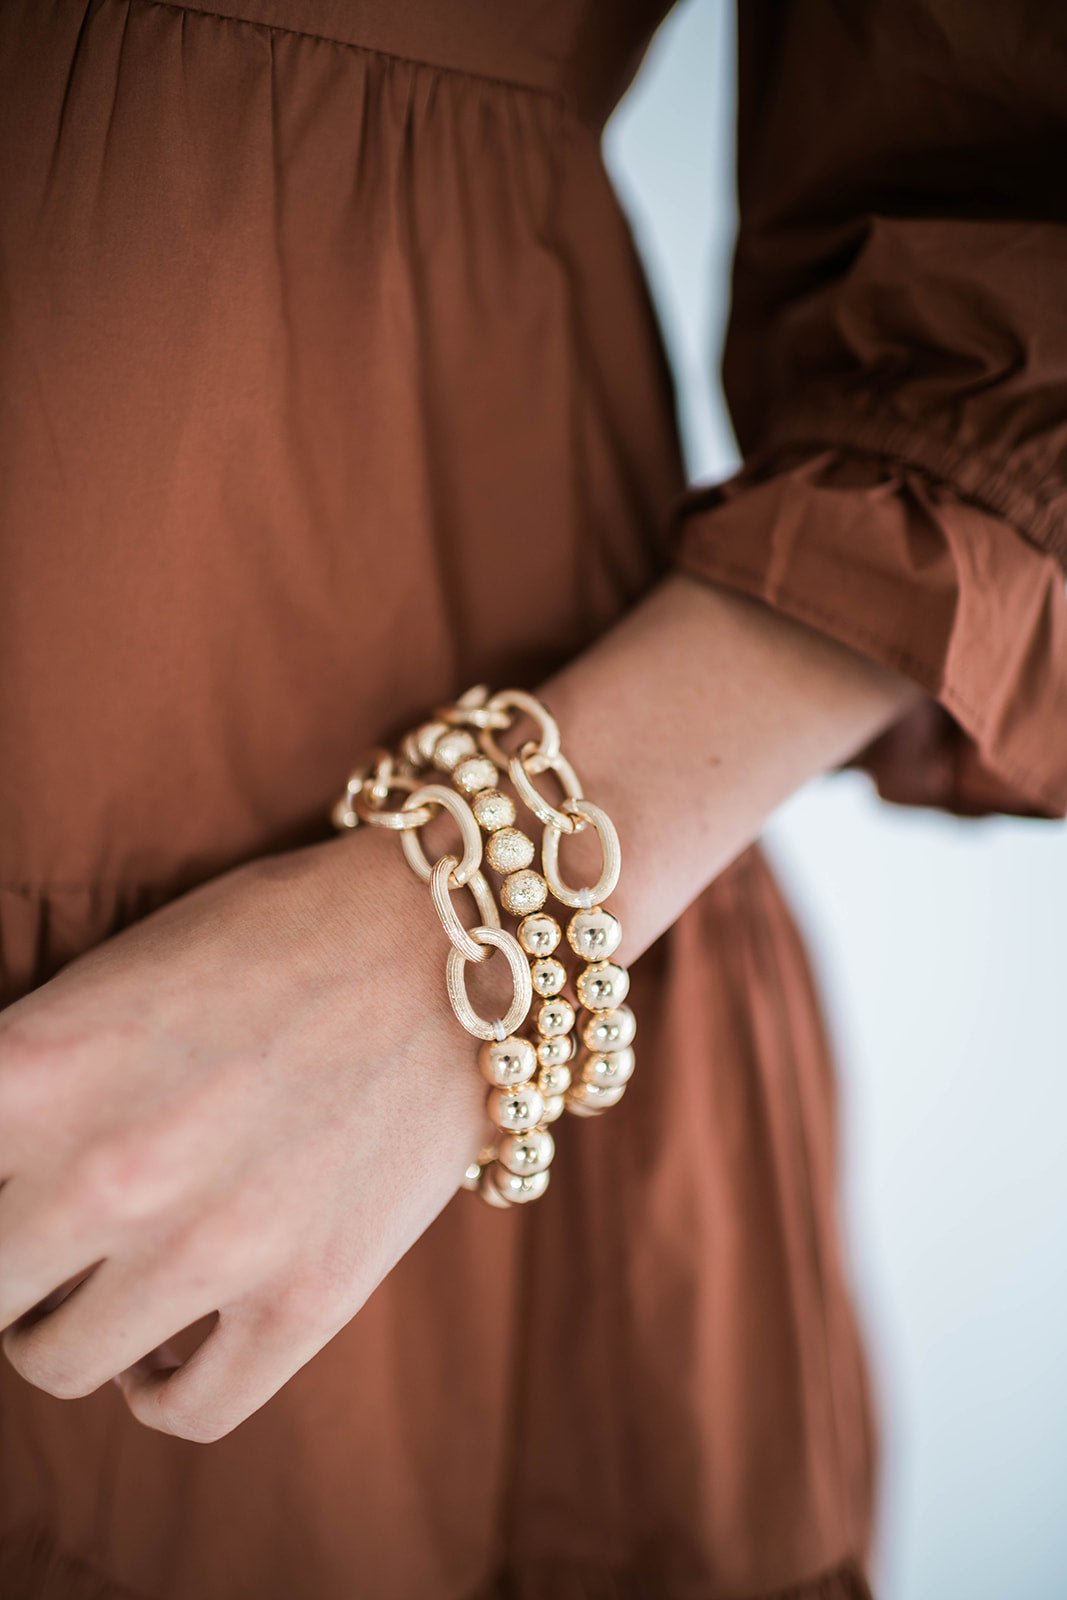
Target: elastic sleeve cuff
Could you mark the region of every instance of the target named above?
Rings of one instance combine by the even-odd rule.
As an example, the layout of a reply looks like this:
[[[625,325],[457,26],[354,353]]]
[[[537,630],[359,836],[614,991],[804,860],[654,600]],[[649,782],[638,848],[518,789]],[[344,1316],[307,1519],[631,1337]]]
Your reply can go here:
[[[805,459],[751,466],[716,489],[691,491],[679,508],[672,541],[676,565],[693,576],[751,595],[912,679],[931,696],[855,760],[872,774],[882,798],[975,816],[997,812],[1057,818],[1067,813],[1067,592],[1059,563],[1023,539],[1010,524],[904,464],[830,449]]]

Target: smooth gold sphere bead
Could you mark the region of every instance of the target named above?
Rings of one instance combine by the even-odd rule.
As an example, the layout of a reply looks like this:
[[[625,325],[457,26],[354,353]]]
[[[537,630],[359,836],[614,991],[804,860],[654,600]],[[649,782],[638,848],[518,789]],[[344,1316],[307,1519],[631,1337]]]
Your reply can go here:
[[[575,913],[568,923],[567,932],[568,943],[577,954],[590,962],[602,960],[614,954],[621,940],[622,932],[618,919],[611,913],[597,907],[587,911],[582,910]]]
[[[497,767],[489,758],[481,755],[476,755],[462,760],[454,767],[452,774],[454,782],[466,795],[474,795],[478,792],[495,787],[498,777]]]
[[[558,960],[550,957],[536,960],[531,965],[531,979],[534,992],[543,997],[551,997],[559,994],[566,982],[566,970]]]
[[[508,1088],[523,1084],[533,1077],[538,1065],[538,1057],[534,1046],[530,1041],[515,1035],[511,1035],[502,1040],[489,1040],[481,1045],[478,1056],[480,1070],[488,1082],[496,1087]]]
[[[494,1180],[496,1164],[492,1162],[481,1170],[478,1188],[479,1195],[492,1206],[499,1209],[510,1209],[510,1203],[499,1191]]]
[[[516,813],[515,804],[509,796],[494,788],[484,788],[473,798],[472,807],[476,819],[481,827],[490,833],[514,824]]]
[[[562,936],[560,927],[554,918],[545,913],[537,913],[525,917],[518,927],[517,936],[524,951],[531,956],[541,957],[551,955],[558,945]]]
[[[508,1204],[522,1204],[542,1196],[548,1185],[550,1174],[547,1168],[529,1175],[519,1175],[509,1171],[498,1163],[494,1163],[492,1170],[492,1186]]]
[[[616,1104],[625,1093],[626,1085],[620,1084],[610,1088],[601,1086],[580,1079],[572,1084],[565,1097],[567,1108],[577,1114],[595,1114]]]
[[[566,1102],[563,1093],[546,1097],[544,1113],[541,1120],[543,1124],[552,1123],[559,1119],[566,1108]]]
[[[538,1127],[521,1133],[507,1134],[501,1139],[496,1158],[508,1171],[523,1176],[544,1170],[551,1164],[555,1150],[554,1138],[547,1130]]]
[[[506,1132],[521,1132],[534,1127],[541,1119],[544,1108],[544,1098],[534,1084],[529,1083],[515,1088],[492,1088],[487,1097],[487,1114],[495,1125]]]
[[[541,1068],[537,1078],[537,1086],[547,1102],[554,1096],[563,1095],[570,1086],[572,1078],[569,1066],[564,1063]]]
[[[435,741],[432,758],[434,766],[443,771],[450,773],[461,761],[479,754],[477,745],[473,737],[467,730],[459,728],[451,728]]]
[[[591,1016],[582,1027],[582,1039],[587,1048],[593,1052],[604,1053],[623,1049],[632,1043],[636,1033],[636,1019],[632,1011],[625,1005]]]
[[[501,901],[507,911],[514,915],[524,916],[528,913],[540,910],[547,898],[548,891],[545,879],[536,871],[525,869],[510,873],[503,881],[500,891]]]
[[[627,1047],[609,1054],[595,1053],[584,1058],[580,1065],[579,1072],[581,1079],[588,1084],[594,1084],[602,1088],[610,1088],[627,1084],[635,1068],[635,1056],[632,1048]]]
[[[556,1066],[569,1062],[574,1053],[575,1047],[574,1040],[569,1031],[565,1034],[544,1038],[537,1045],[537,1058],[542,1067]]]
[[[629,975],[626,969],[611,961],[599,961],[587,967],[578,977],[576,987],[579,1000],[588,1009],[594,1011],[613,1009],[626,998],[629,988]]]
[[[486,843],[485,857],[489,865],[496,871],[502,873],[514,873],[529,866],[534,857],[535,848],[532,840],[520,830],[512,827],[504,827],[493,833]]]
[[[537,1027],[539,1032],[546,1037],[568,1034],[573,1027],[575,1018],[574,1010],[569,1001],[562,997],[556,997],[543,1002],[537,1014]]]

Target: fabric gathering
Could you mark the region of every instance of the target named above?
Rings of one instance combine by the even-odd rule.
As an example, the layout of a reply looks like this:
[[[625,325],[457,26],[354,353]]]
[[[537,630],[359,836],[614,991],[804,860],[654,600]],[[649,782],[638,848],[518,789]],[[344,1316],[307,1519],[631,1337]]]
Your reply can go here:
[[[1067,31],[1052,7],[999,0],[972,11],[937,0],[878,0],[855,14],[826,0],[753,0],[739,7],[739,231],[723,377],[744,465],[725,485],[686,485],[671,380],[642,267],[601,159],[600,135],[670,5],[646,0],[2,0],[0,36],[0,1005],[11,1005],[120,930],[237,863],[324,840],[355,751],[389,742],[474,683],[534,685],[601,636],[670,570],[749,596],[915,682],[922,702],[855,757],[886,801],[974,816],[1067,814],[1067,118],[1062,107]],[[559,1131],[551,1187],[535,1205],[499,1211],[458,1192],[340,1333],[239,1429],[206,1447],[141,1427],[111,1385],[71,1402],[41,1392],[0,1361],[0,1598],[11,1600],[867,1600],[879,1434],[838,1224],[835,1068],[804,944],[759,845],[746,849],[630,968],[641,1066],[610,1115]]]

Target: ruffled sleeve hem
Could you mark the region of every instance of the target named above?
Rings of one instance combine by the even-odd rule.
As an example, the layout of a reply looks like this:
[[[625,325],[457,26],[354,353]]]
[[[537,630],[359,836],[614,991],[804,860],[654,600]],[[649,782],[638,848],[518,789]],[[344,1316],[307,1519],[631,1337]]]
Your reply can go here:
[[[931,697],[856,759],[873,777],[883,798],[976,816],[997,812],[1056,818],[1067,814],[1067,593],[1057,560],[1025,540],[1005,521],[906,463],[836,450],[748,465],[738,476],[717,488],[691,491],[682,504],[675,528],[674,552],[678,567],[697,577],[749,594],[916,681]]]

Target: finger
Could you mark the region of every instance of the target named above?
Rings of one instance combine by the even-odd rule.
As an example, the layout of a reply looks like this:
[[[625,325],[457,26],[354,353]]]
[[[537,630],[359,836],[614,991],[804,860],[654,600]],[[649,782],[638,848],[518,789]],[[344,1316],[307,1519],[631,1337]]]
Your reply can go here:
[[[148,1427],[198,1442],[212,1442],[227,1434],[261,1407],[326,1344],[347,1317],[318,1332],[309,1332],[309,1320],[279,1306],[265,1309],[234,1306],[222,1309],[217,1325],[193,1355],[178,1370],[134,1370],[121,1373],[119,1381],[132,1414]]]
[[[28,1382],[60,1398],[77,1398],[90,1393],[210,1311],[210,1290],[187,1277],[178,1278],[170,1264],[150,1270],[144,1261],[106,1261],[52,1311],[21,1319],[3,1333],[3,1348],[12,1365]]]
[[[31,1314],[47,1309],[51,1301],[61,1297],[88,1275],[107,1257],[107,1241],[100,1236],[94,1237],[73,1225],[69,1211],[50,1208],[43,1211],[34,1205],[32,1196],[22,1192],[13,1181],[5,1185],[2,1198],[8,1202],[0,1211],[0,1330]]]

